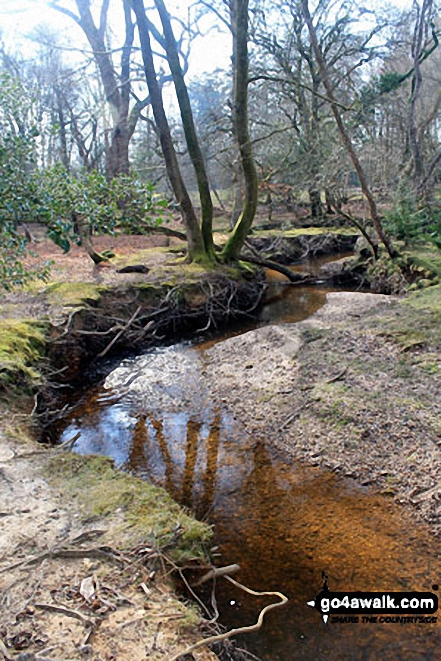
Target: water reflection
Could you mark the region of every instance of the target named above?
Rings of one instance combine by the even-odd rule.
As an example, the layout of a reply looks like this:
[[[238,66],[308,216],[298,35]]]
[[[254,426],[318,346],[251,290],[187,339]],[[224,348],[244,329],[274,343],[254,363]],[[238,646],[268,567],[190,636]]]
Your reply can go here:
[[[242,566],[240,580],[257,590],[281,590],[291,598],[288,607],[271,613],[263,629],[246,640],[253,651],[266,661],[332,659],[433,660],[439,658],[440,629],[438,625],[346,624],[323,625],[318,614],[305,605],[319,590],[323,569],[329,576],[332,590],[431,590],[432,583],[441,583],[439,559],[428,531],[418,526],[387,498],[373,497],[353,484],[314,468],[292,466],[262,439],[247,437],[238,421],[212,403],[201,375],[202,353],[196,349],[176,346],[125,361],[109,376],[102,391],[95,391],[64,432],[63,441],[80,429],[82,435],[77,448],[80,453],[104,453],[128,470],[165,487],[176,500],[193,509],[200,518],[208,518],[215,527],[215,541],[222,549],[222,564],[237,562]],[[255,621],[263,602],[246,598],[225,581],[217,597],[224,624],[237,627]]]
[[[318,613],[305,605],[320,589],[322,570],[329,575],[331,590],[429,590],[434,583],[441,583],[439,557],[430,534],[387,498],[372,496],[352,483],[314,468],[290,464],[262,439],[247,437],[239,422],[227,412],[213,405],[201,375],[202,351],[214,342],[208,342],[195,349],[180,345],[159,349],[134,359],[125,360],[109,375],[103,388],[91,391],[83,407],[77,410],[61,440],[66,440],[81,430],[77,451],[84,454],[97,453],[111,457],[117,465],[166,488],[174,498],[214,524],[215,542],[222,550],[221,564],[240,563],[240,581],[257,590],[281,590],[291,599],[285,608],[269,613],[263,628],[244,641],[263,661],[330,660],[434,661],[440,657],[440,625],[356,624],[323,624]],[[259,324],[301,321],[323,306],[328,289],[288,286],[276,273],[269,273],[271,282]],[[225,581],[218,584],[217,600],[223,623],[231,628],[253,623],[265,602],[247,597]],[[312,272],[329,258],[298,267]]]

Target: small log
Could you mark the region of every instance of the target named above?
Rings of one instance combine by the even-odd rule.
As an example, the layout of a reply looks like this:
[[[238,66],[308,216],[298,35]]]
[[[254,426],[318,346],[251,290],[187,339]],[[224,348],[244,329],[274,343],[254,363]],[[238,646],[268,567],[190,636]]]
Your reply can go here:
[[[117,273],[137,273],[148,274],[150,270],[149,268],[144,265],[138,264],[136,265],[129,265],[117,270]]]

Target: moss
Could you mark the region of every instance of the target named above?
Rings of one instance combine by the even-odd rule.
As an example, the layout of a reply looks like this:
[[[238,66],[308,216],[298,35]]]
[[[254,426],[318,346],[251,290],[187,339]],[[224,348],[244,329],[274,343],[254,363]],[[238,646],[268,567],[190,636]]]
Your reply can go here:
[[[126,524],[130,527],[130,545],[147,538],[151,542],[161,548],[166,548],[176,562],[183,563],[191,558],[205,558],[204,545],[209,541],[212,533],[210,527],[186,514],[178,504],[174,502],[164,489],[152,485],[144,481],[114,469],[110,459],[103,457],[86,457],[66,453],[52,459],[49,466],[48,473],[53,483],[68,491],[68,496],[76,500],[82,511],[84,519],[95,517],[108,517],[119,511],[124,511]]]
[[[3,319],[0,323],[0,389],[14,384],[28,388],[41,380],[36,365],[43,355],[45,346],[45,332],[47,325],[43,322],[38,322],[31,320]]]
[[[312,227],[306,228],[299,228],[286,230],[282,233],[284,238],[296,238],[302,236],[316,236],[332,234],[348,236],[359,236],[358,232],[355,232],[353,228]],[[279,236],[281,233],[279,228],[268,230],[255,230],[253,233],[253,237],[266,237]]]
[[[393,310],[393,314],[374,320],[375,331],[380,335],[386,334],[399,343],[406,352],[418,348],[423,345],[427,347],[441,347],[441,285],[434,286],[414,292],[409,293]]]
[[[418,267],[423,271],[425,276],[429,279],[436,276],[441,276],[441,251],[436,250],[431,246],[428,246],[409,252],[409,257],[414,265]]]
[[[65,306],[67,307],[80,306],[88,302],[95,302],[99,300],[102,293],[105,289],[102,285],[98,286],[93,283],[85,282],[78,282],[70,283],[62,282],[49,285],[45,290],[45,293],[49,304],[56,306]]]
[[[171,252],[169,247],[154,247],[137,251],[132,253],[128,256],[126,255],[116,255],[112,260],[112,264],[117,268],[121,268],[127,266],[131,266],[139,264],[143,264],[148,267],[152,257],[160,253],[166,254]]]

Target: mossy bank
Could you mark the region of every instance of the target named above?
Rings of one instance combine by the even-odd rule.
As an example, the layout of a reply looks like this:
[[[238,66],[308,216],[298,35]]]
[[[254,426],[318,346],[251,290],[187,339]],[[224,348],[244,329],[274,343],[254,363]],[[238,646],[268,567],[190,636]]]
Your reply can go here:
[[[0,652],[9,659],[20,658],[22,638],[26,637],[26,654],[38,653],[42,639],[46,647],[61,648],[67,659],[117,658],[121,661],[141,661],[149,649],[149,658],[158,660],[176,653],[203,636],[200,630],[201,616],[192,605],[179,602],[169,579],[184,565],[205,567],[210,560],[211,526],[197,521],[173,501],[164,490],[114,469],[109,459],[74,455],[65,450],[35,444],[41,434],[41,425],[62,414],[61,392],[77,390],[102,359],[180,338],[201,329],[216,329],[243,315],[255,314],[263,289],[261,280],[253,275],[243,278],[224,270],[209,274],[186,268],[193,275],[180,284],[175,278],[155,283],[131,274],[118,283],[88,282],[60,282],[29,289],[25,306],[8,301],[1,307],[0,336],[0,467],[5,477],[0,486],[2,506],[0,588],[9,606],[0,617]],[[17,624],[14,614],[26,611],[27,616]],[[208,660],[216,657],[206,649],[200,657]],[[91,596],[84,597],[86,583]]]

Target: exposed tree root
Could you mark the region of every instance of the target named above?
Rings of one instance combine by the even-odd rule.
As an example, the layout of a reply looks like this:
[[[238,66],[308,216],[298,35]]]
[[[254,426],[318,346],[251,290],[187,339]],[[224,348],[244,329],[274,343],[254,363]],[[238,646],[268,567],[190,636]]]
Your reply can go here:
[[[266,259],[248,256],[241,255],[240,260],[266,268],[273,270],[282,274],[288,278],[292,283],[305,283],[311,280],[308,275],[309,274],[296,273],[287,267],[275,262]]]
[[[281,600],[276,603],[268,605],[262,609],[255,624],[236,628],[221,634],[211,636],[201,640],[175,655],[170,658],[169,661],[177,661],[201,647],[215,643],[221,642],[234,636],[240,634],[253,632],[259,630],[262,626],[265,614],[271,610],[278,608],[286,604],[288,600],[286,596],[279,592],[266,591],[262,592],[255,591],[243,585],[227,575],[224,577],[237,587],[251,595],[258,596],[276,596]]]

